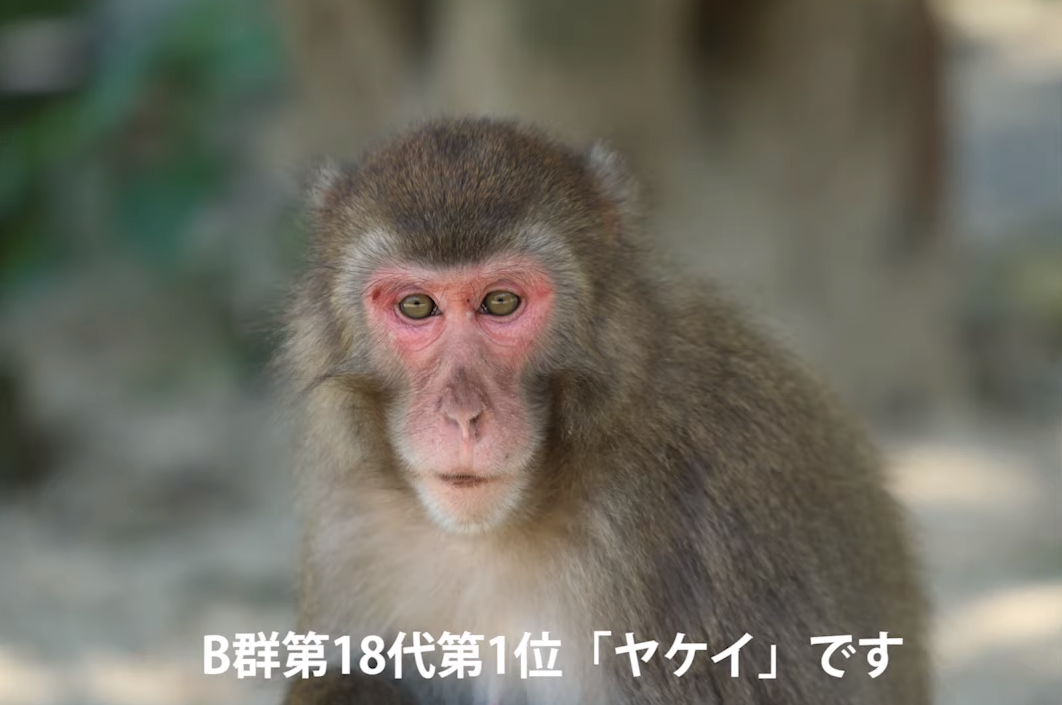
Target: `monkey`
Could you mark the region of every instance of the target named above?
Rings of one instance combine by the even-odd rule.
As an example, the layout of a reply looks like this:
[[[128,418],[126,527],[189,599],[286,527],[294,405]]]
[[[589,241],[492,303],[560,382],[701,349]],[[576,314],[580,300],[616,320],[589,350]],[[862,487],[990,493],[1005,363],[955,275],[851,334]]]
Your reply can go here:
[[[870,440],[796,359],[776,345],[712,284],[685,274],[650,247],[638,182],[620,155],[601,142],[583,149],[523,122],[466,116],[425,121],[377,145],[355,162],[324,165],[308,186],[309,266],[294,288],[280,357],[304,433],[297,477],[304,524],[298,629],[351,640],[350,673],[293,681],[285,705],[356,703],[699,705],[925,705],[931,702],[926,636],[927,604],[904,512],[887,489],[880,460]],[[865,658],[833,658],[845,677],[827,675],[814,636],[878,637],[884,632],[903,643],[890,648],[887,671],[873,678]],[[480,648],[481,669],[475,677],[439,676],[412,648],[467,634]],[[542,661],[560,676],[523,677],[518,650],[531,643],[561,645]],[[703,647],[680,677],[681,653],[668,655],[680,638]],[[748,635],[736,664],[711,659]],[[400,644],[383,670],[361,659]],[[622,649],[652,642],[658,647],[642,660]]]

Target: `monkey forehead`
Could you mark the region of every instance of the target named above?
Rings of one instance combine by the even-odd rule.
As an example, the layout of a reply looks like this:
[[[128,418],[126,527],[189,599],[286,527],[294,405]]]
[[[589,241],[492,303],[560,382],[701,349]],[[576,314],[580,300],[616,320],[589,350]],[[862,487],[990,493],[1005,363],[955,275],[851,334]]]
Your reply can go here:
[[[367,156],[356,171],[351,184],[353,197],[374,216],[372,220],[397,236],[393,243],[402,259],[441,264],[456,264],[519,248],[527,230],[521,225],[534,221],[552,224],[555,237],[573,238],[593,229],[597,216],[603,209],[598,191],[581,155],[534,130],[514,123],[482,119],[434,122],[406,134]]]
[[[370,296],[381,293],[394,293],[411,288],[432,292],[439,291],[465,295],[485,293],[484,288],[499,286],[513,286],[521,296],[532,293],[542,296],[552,296],[554,292],[553,280],[546,269],[533,259],[514,256],[491,260],[478,264],[437,268],[409,265],[385,266],[375,271],[366,282],[364,294]]]
[[[466,286],[488,285],[508,280],[529,290],[550,291],[550,297],[560,300],[558,314],[566,319],[570,307],[587,298],[590,291],[590,280],[564,241],[542,226],[528,225],[517,229],[521,232],[520,244],[505,252],[455,263],[405,255],[397,244],[403,237],[387,230],[373,229],[345,247],[338,267],[330,268],[336,290],[347,305],[358,305],[374,285],[385,282],[387,290],[401,282],[406,286],[421,284],[427,286],[444,282],[463,281]]]

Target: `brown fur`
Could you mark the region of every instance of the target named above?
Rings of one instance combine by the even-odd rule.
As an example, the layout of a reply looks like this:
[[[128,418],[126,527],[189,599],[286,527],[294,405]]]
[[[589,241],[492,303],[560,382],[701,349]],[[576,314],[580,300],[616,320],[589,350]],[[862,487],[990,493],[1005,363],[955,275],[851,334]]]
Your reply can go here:
[[[307,528],[300,627],[335,636],[378,634],[389,644],[398,630],[482,634],[483,675],[475,679],[418,681],[409,663],[401,686],[416,703],[645,704],[923,705],[929,702],[923,601],[898,508],[886,493],[875,453],[814,382],[756,332],[708,284],[671,277],[647,262],[631,200],[634,189],[620,162],[600,148],[585,156],[522,126],[485,120],[431,122],[384,145],[355,166],[322,170],[312,194],[313,261],[294,302],[285,361],[305,412],[305,456],[300,475]],[[385,429],[391,405],[404,392],[394,372],[374,363],[356,291],[375,266],[394,261],[441,266],[509,252],[530,253],[545,263],[559,290],[547,343],[523,380],[527,398],[543,412],[546,440],[518,509],[501,528],[480,536],[454,536],[430,522],[397,462]],[[889,670],[872,682],[862,656],[834,662],[849,672],[843,680],[824,675],[809,637],[838,634],[871,637],[883,630],[906,641],[891,650]],[[562,679],[520,680],[511,658],[506,678],[493,677],[494,651],[485,641],[505,634],[510,654],[525,631],[537,638],[544,630],[561,639]],[[295,686],[286,703],[388,703],[361,678]],[[610,653],[627,631],[661,643],[657,655],[633,679],[627,657]],[[678,631],[710,647],[681,679],[671,675],[681,662],[663,658]],[[742,652],[742,677],[708,659],[748,632],[755,638]],[[612,630],[600,667],[590,665],[593,631]],[[778,646],[777,680],[761,680],[771,643]]]

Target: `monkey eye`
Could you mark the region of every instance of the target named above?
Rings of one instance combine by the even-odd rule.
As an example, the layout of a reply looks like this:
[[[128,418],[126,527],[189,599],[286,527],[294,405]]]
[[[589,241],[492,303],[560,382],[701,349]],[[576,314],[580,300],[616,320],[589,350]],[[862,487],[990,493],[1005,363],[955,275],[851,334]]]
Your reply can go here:
[[[487,294],[481,306],[481,312],[497,316],[505,316],[514,312],[518,307],[520,303],[520,298],[511,292],[505,291],[495,291]]]
[[[399,302],[398,307],[402,314],[409,318],[418,320],[423,319],[431,315],[437,311],[436,304],[431,298],[424,294],[412,294],[404,298]]]

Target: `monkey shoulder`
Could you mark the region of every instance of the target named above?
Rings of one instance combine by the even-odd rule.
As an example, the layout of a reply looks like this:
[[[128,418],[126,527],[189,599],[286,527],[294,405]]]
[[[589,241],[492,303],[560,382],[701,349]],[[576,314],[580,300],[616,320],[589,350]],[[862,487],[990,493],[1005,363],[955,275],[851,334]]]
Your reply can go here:
[[[679,501],[671,507],[689,505],[688,516],[758,523],[758,531],[722,532],[727,535],[752,535],[773,527],[780,534],[810,525],[838,527],[852,506],[872,508],[889,502],[884,493],[880,457],[866,434],[826,387],[803,367],[800,361],[747,319],[736,307],[724,301],[707,303],[695,300],[678,303],[668,320],[666,334],[657,337],[653,378],[646,383],[647,397],[642,431],[648,450],[665,469],[660,476]],[[785,496],[790,506],[781,514],[769,499]]]
[[[855,443],[860,433],[831,391],[802,361],[735,304],[710,289],[706,297],[676,296],[667,315],[659,316],[661,328],[653,338],[651,381],[646,385],[656,398],[671,408],[678,408],[690,425],[702,425],[723,413],[728,419],[717,424],[735,432],[742,426],[757,428],[761,435],[790,434],[800,435],[827,427],[845,431],[842,443]]]

